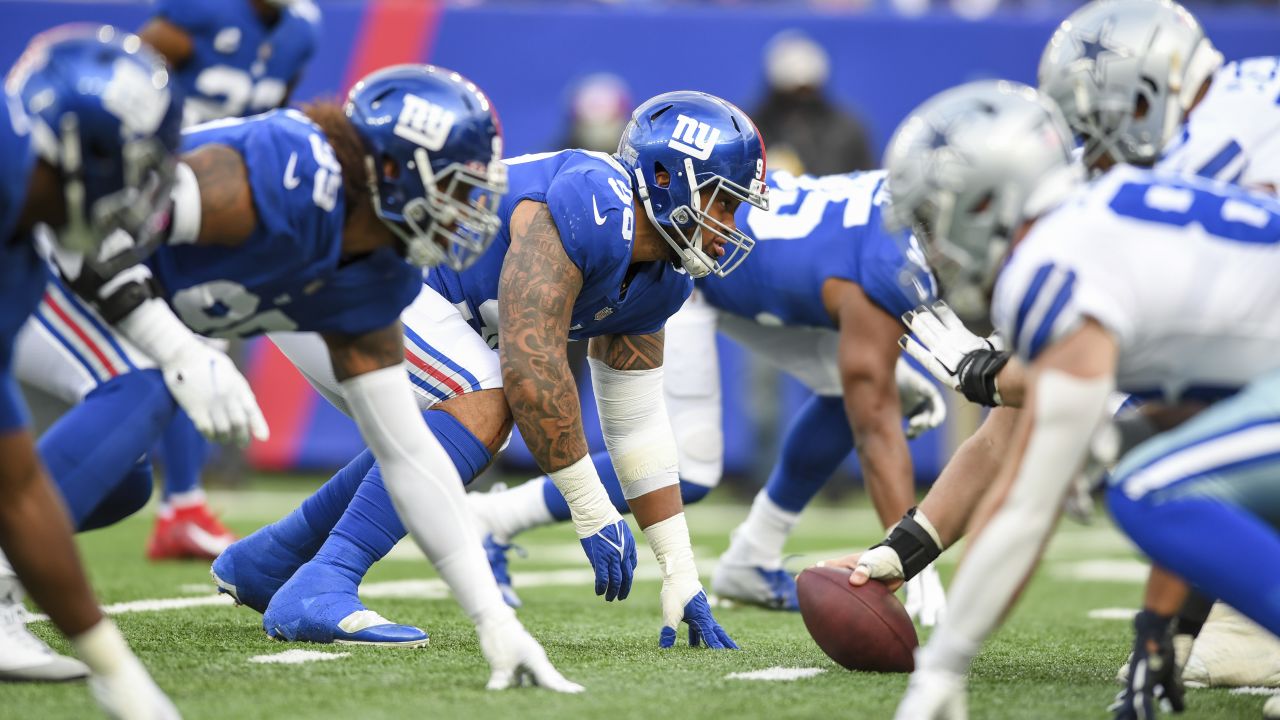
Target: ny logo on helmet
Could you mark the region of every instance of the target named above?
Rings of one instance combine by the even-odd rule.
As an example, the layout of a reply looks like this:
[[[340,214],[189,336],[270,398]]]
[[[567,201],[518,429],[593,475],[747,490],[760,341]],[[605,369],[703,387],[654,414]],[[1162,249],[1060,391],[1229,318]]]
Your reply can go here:
[[[393,131],[395,135],[415,143],[432,152],[441,150],[451,131],[456,117],[454,113],[412,94],[405,94],[402,109],[397,119],[397,123]]]
[[[114,62],[112,75],[102,93],[103,106],[120,120],[122,137],[126,139],[155,133],[169,107],[170,96],[168,89],[156,90],[151,76],[134,62],[121,58]]]
[[[711,127],[708,123],[698,121],[685,115],[678,115],[677,123],[671,139],[667,145],[672,148],[685,153],[701,161],[707,160],[720,135],[720,129]]]

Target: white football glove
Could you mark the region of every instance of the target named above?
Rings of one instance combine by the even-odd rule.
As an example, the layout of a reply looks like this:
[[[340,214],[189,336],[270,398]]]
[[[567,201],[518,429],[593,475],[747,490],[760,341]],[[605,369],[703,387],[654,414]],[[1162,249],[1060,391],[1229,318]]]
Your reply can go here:
[[[187,412],[197,429],[210,440],[248,445],[250,436],[261,441],[267,440],[269,434],[266,422],[247,381],[226,355],[211,347],[182,323],[164,301],[153,298],[145,302],[116,324],[116,328],[153,360],[161,368],[166,383],[176,402]]]
[[[911,676],[907,690],[894,715],[894,720],[968,720],[966,683],[964,676],[944,670],[925,670],[917,669]],[[917,662],[920,653],[917,649]]]
[[[197,341],[189,344],[169,362],[161,366],[166,384],[178,404],[186,411],[196,428],[209,439],[221,443],[234,442],[241,446],[247,445],[251,436],[261,441],[266,440],[269,433],[265,419],[248,382],[227,355]]]
[[[968,354],[978,351],[999,352],[1003,350],[1003,344],[997,335],[984,339],[970,332],[950,307],[940,301],[929,307],[922,306],[905,314],[902,319],[909,327],[911,333],[900,338],[900,346],[932,374],[938,381],[974,400],[964,388],[967,368],[964,361]]]
[[[180,713],[163,691],[157,686],[141,663],[134,657],[130,656],[122,662],[115,672],[108,674],[92,674],[87,683],[96,702],[109,717],[119,720],[181,720]]]
[[[923,627],[932,627],[940,621],[946,609],[946,598],[939,574],[933,565],[929,565],[917,575],[905,583],[906,591],[905,608],[911,618],[918,620]],[[896,553],[890,552],[896,557]]]
[[[563,693],[581,693],[584,687],[564,678],[551,663],[541,645],[527,631],[513,613],[494,621],[482,622],[476,626],[482,652],[489,664],[492,672],[486,687],[492,691],[524,686],[536,686]]]
[[[908,420],[906,431],[907,438],[912,439],[941,425],[946,418],[947,408],[942,396],[935,384],[900,357],[895,368],[895,377],[899,393],[900,405]]]

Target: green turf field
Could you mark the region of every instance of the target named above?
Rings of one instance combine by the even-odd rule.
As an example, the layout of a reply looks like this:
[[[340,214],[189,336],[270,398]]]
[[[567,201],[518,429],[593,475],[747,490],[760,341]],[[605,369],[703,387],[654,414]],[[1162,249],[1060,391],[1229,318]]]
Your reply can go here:
[[[121,629],[187,718],[495,718],[724,719],[761,718],[889,718],[905,685],[905,676],[850,673],[830,662],[810,640],[799,616],[748,608],[723,608],[716,615],[744,650],[736,652],[656,648],[660,622],[653,556],[642,548],[638,581],[628,602],[607,604],[593,595],[584,559],[570,530],[553,528],[521,537],[529,558],[514,560],[515,579],[526,604],[520,615],[564,674],[588,688],[581,696],[563,696],[532,689],[485,692],[487,672],[471,627],[414,548],[404,543],[373,571],[364,588],[367,605],[392,619],[428,628],[432,645],[414,650],[302,647],[350,654],[339,659],[295,665],[251,663],[250,658],[292,649],[267,639],[253,610],[216,604],[115,615]],[[1115,693],[1114,674],[1130,643],[1127,621],[1090,619],[1091,609],[1136,607],[1140,597],[1139,568],[1125,542],[1110,527],[1064,524],[1014,616],[977,659],[972,676],[971,713],[974,718],[1106,718],[1105,706]],[[205,564],[148,564],[141,553],[150,524],[150,510],[118,526],[81,536],[80,545],[103,603],[187,597],[201,603],[212,591]],[[795,568],[879,537],[868,504],[860,500],[847,508],[816,508],[806,515],[791,546]],[[0,685],[0,718],[94,718],[95,711],[84,686]],[[237,531],[247,532],[291,509],[309,486],[298,482],[264,491],[213,494],[213,503]],[[704,578],[746,507],[706,503],[690,510],[690,525]],[[1263,698],[1212,690],[1190,690],[1188,718],[1259,718]],[[789,682],[746,681],[725,676],[770,667],[823,668],[818,676]],[[67,646],[45,622],[35,630],[64,652]],[[948,578],[953,568],[944,555],[943,573]]]

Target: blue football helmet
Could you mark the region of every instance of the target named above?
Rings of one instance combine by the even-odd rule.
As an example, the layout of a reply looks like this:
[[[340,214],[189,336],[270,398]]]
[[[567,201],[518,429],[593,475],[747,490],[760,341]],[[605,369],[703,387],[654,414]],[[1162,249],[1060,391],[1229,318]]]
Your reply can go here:
[[[381,69],[365,77],[351,89],[344,110],[364,142],[371,193],[376,213],[405,245],[407,259],[416,266],[427,267],[444,264],[458,271],[468,267],[484,253],[502,225],[496,209],[507,189],[506,167],[502,162],[502,130],[496,112],[482,90],[457,73],[430,65],[408,64]]]
[[[150,247],[167,222],[181,133],[182,99],[162,59],[143,44],[137,36],[106,25],[75,24],[57,27],[35,37],[8,75],[6,90],[20,99],[31,119],[33,144],[39,157],[58,171],[66,202],[66,226],[54,228],[59,244],[72,252],[93,254],[110,234],[123,230],[134,238],[136,248]]]
[[[755,241],[739,230],[716,219],[704,210],[722,199],[720,195],[767,210],[768,206],[765,178],[765,147],[762,137],[748,116],[729,102],[701,92],[679,91],[658,95],[636,108],[617,149],[620,161],[633,175],[633,182],[651,223],[675,250],[685,270],[694,278],[712,274],[726,276],[747,257]],[[725,254],[716,259],[704,251],[704,232],[724,241]],[[659,184],[657,172],[666,171],[670,182]]]

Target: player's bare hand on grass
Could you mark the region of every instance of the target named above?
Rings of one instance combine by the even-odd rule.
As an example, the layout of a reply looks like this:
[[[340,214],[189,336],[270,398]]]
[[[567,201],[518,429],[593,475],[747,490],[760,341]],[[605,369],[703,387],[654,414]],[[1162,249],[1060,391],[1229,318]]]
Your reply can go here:
[[[682,605],[672,599],[677,597],[664,586],[662,597],[664,624],[660,634],[659,648],[672,648],[677,638],[677,629],[680,623],[688,624],[688,642],[691,647],[698,647],[701,643],[710,649],[740,649],[714,618],[705,593],[700,587],[695,595]]]
[[[513,615],[494,622],[481,622],[477,627],[481,649],[491,668],[491,675],[486,687],[490,690],[501,690],[515,687],[534,686],[548,689],[556,692],[575,694],[583,691],[584,687],[566,679],[551,663],[542,647]]]

